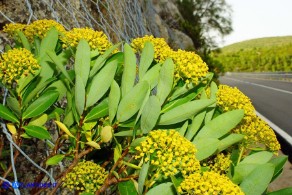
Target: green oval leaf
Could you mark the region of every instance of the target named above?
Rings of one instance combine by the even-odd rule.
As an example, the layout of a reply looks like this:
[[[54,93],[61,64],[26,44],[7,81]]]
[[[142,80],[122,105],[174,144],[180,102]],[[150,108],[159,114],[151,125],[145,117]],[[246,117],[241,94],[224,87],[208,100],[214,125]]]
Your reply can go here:
[[[91,106],[97,102],[107,91],[109,88],[114,78],[117,68],[117,62],[118,61],[114,60],[105,65],[105,66],[99,73],[94,76],[92,81],[87,89],[87,97],[86,106],[87,108]]]
[[[0,105],[0,117],[1,117],[6,120],[13,122],[15,122],[19,123],[19,121],[17,117],[7,108],[1,104]]]
[[[75,80],[75,101],[76,109],[79,115],[82,115],[83,112],[85,107],[85,86],[83,82],[83,79],[78,75],[76,75]]]
[[[256,164],[262,164],[266,163],[272,158],[273,154],[272,152],[264,151],[260,151],[262,152],[258,152],[250,155],[244,158],[240,163],[241,164],[245,164],[249,163]]]
[[[268,193],[266,194],[269,195],[291,195],[292,193],[292,187],[288,187],[290,188],[285,188],[280,190]]]
[[[174,124],[180,122],[181,122],[192,117],[202,110],[204,109],[215,102],[215,100],[193,100],[195,101],[188,102],[179,106],[178,106],[167,112],[160,117],[159,125],[165,125]]]
[[[161,68],[160,73],[159,79],[157,87],[157,92],[156,96],[159,98],[160,102],[161,106],[171,91],[173,83],[174,71],[174,65],[172,60],[170,59],[166,59]]]
[[[132,48],[127,44],[125,44],[124,47],[124,69],[122,77],[122,82],[121,87],[122,97],[126,96],[128,93],[133,87],[135,82],[136,74],[136,57],[134,52]]]
[[[24,112],[23,115],[23,119],[25,119],[37,116],[41,114],[47,110],[57,99],[59,95],[58,92],[54,91],[47,91],[47,92],[42,95],[42,96],[37,99],[30,105],[27,108]]]
[[[196,140],[192,142],[196,146],[197,152],[195,155],[196,157],[199,161],[203,160],[207,158],[213,154],[214,154],[217,149],[219,144],[219,140],[215,138],[205,138],[197,140]]]
[[[153,128],[156,124],[159,117],[161,108],[160,105],[159,99],[155,96],[151,96],[148,100],[142,112],[141,119],[141,128],[144,134],[145,134],[152,130]]]
[[[218,116],[205,125],[199,132],[195,138],[195,139],[204,138],[208,138],[212,137],[215,138],[219,138],[223,136],[239,124],[242,119],[244,115],[244,111],[242,110],[234,110],[222,114]]]
[[[115,80],[114,79],[111,85],[109,96],[109,115],[110,123],[112,123],[112,121],[113,121],[117,111],[119,102],[120,102],[120,90],[119,86]]]
[[[42,114],[44,115],[40,115],[39,117],[34,118],[30,121],[28,125],[42,126],[43,125],[47,122],[48,118],[48,115],[46,114]]]
[[[279,175],[283,169],[283,167],[287,161],[288,160],[288,156],[278,156],[280,157],[276,157],[270,160],[269,163],[274,164],[275,168],[274,174],[273,176],[273,180],[275,180]]]
[[[270,182],[273,175],[274,169],[274,165],[269,163],[267,163],[262,165],[261,165],[256,168],[244,179],[240,185],[240,187],[245,194],[246,195],[260,195],[265,192]]]
[[[142,81],[147,81],[150,85],[150,89],[153,89],[158,83],[159,76],[159,72],[161,68],[160,64],[157,64],[148,71],[141,80]]]
[[[238,134],[231,134],[229,135],[223,139],[222,140],[221,139],[219,143],[218,150],[219,152],[224,150],[236,143],[241,141],[242,139],[243,141],[244,135]]]
[[[62,161],[65,156],[66,155],[60,154],[58,154],[50,158],[46,161],[46,165],[55,165],[59,163],[61,161]]]
[[[192,140],[195,135],[200,128],[204,120],[206,113],[206,111],[203,111],[198,114],[193,118],[192,123],[189,128],[187,132],[185,137],[189,140]]]
[[[130,181],[123,182],[119,182],[118,185],[118,190],[120,195],[138,195],[137,191],[136,190],[135,186],[132,180],[128,180]]]
[[[142,105],[144,99],[147,94],[148,88],[149,88],[149,84],[145,81],[141,81],[143,82],[139,82],[125,97],[123,97],[119,105],[117,113],[117,119],[120,123],[129,119],[139,110]]]
[[[77,47],[75,59],[74,70],[75,68],[75,75],[79,75],[84,85],[85,86],[86,86],[89,74],[90,68],[90,60],[91,62],[90,53],[90,49],[89,45],[86,40],[82,39],[79,43]]]
[[[146,179],[148,175],[148,171],[150,166],[150,159],[149,161],[143,164],[140,171],[138,181],[138,190],[139,194],[143,194],[144,184]]]
[[[104,100],[96,106],[93,108],[91,110],[86,116],[84,120],[86,122],[96,120],[99,118],[101,118],[107,115],[108,115],[109,111],[109,102],[107,97],[105,100]]]
[[[28,126],[26,126],[22,128],[26,130],[25,131],[29,136],[41,139],[51,139],[50,135],[46,128],[40,126],[30,125]]]
[[[145,74],[150,66],[153,60],[154,56],[154,48],[152,43],[150,42],[146,42],[142,51],[139,67],[139,78],[143,78]]]
[[[146,194],[147,195],[176,195],[176,192],[174,187],[172,183],[170,182],[166,182],[168,183],[163,183],[156,186],[149,190]]]

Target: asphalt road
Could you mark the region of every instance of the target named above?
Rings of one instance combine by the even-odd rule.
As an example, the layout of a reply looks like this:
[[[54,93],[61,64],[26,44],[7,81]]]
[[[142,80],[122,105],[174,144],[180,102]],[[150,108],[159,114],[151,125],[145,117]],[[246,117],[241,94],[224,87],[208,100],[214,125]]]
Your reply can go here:
[[[254,106],[258,113],[262,115],[277,126],[282,130],[291,136],[285,135],[284,138],[292,139],[292,82],[276,81],[272,80],[258,79],[243,77],[239,75],[234,76],[224,76],[219,79],[221,84],[226,84],[230,86],[235,86],[239,88],[242,92],[250,98]],[[292,147],[292,143],[288,143],[291,147]]]

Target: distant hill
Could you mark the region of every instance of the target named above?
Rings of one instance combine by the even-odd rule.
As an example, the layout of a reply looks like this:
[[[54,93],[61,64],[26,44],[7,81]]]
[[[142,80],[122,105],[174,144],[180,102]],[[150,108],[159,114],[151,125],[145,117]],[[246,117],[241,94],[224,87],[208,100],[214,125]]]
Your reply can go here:
[[[253,39],[248,40],[232,44],[229,45],[222,48],[222,52],[234,52],[238,51],[242,49],[243,49],[264,48],[269,47],[281,46],[289,44],[292,44],[292,36],[280,36],[276,37],[269,37]]]
[[[279,37],[270,37],[254,39],[240,42],[229,45],[224,47],[220,49],[220,52],[216,51],[212,54],[216,59],[221,62],[226,72],[227,71],[292,71],[292,36],[281,36]]]

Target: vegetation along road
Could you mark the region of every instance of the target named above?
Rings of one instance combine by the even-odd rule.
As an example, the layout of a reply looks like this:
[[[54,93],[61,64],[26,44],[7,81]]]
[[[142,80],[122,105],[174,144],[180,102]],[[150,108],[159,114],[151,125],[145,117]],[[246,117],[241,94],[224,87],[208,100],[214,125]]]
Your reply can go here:
[[[266,121],[270,123],[269,124],[276,132],[285,143],[285,146],[289,146],[290,150],[292,146],[292,82],[264,79],[266,78],[254,78],[246,77],[246,75],[240,74],[226,74],[226,76],[220,77],[221,84],[226,84],[230,86],[237,87],[245,94],[250,98],[257,111],[257,112],[260,117],[264,116]],[[283,143],[282,146],[283,149]]]

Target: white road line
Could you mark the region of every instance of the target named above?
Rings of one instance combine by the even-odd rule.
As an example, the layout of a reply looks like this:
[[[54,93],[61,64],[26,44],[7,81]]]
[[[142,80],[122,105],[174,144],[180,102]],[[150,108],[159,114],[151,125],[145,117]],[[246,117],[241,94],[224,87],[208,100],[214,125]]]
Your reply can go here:
[[[248,84],[257,86],[273,90],[285,93],[292,95],[292,92],[290,91],[288,91],[284,90],[271,87],[263,85],[250,82],[240,80],[232,78],[224,77],[224,78],[240,82],[246,83]]]
[[[271,128],[279,134],[277,135],[280,135],[283,139],[287,140],[285,141],[290,144],[291,147],[292,145],[292,137],[283,130],[268,119],[258,112],[256,110],[256,114],[261,118],[266,121]]]

